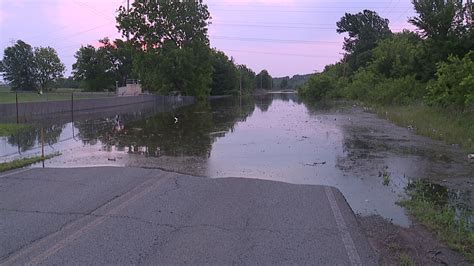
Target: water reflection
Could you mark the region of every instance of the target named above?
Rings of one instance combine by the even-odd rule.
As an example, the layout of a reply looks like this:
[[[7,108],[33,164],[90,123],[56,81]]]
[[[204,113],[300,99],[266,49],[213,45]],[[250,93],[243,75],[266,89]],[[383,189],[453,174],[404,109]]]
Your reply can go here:
[[[253,111],[255,107],[253,98],[249,97],[242,100],[235,98],[229,98],[224,100],[199,103],[193,106],[182,108],[169,113],[160,113],[150,117],[136,121],[124,121],[119,117],[97,121],[83,121],[75,124],[79,132],[78,137],[84,144],[95,145],[100,142],[104,149],[108,150],[115,148],[134,154],[142,154],[148,156],[194,156],[209,157],[211,152],[213,142],[219,137],[224,137],[227,132],[232,131],[236,122],[245,120]],[[216,113],[212,110],[222,110]]]

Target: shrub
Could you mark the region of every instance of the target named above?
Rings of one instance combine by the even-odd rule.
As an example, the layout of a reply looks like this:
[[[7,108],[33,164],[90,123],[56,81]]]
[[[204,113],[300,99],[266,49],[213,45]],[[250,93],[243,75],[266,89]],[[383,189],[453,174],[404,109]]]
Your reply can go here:
[[[462,109],[467,109],[473,106],[474,102],[474,51],[470,51],[462,60],[454,56],[450,56],[447,62],[440,63],[436,74],[437,80],[428,85],[428,94],[426,98],[429,105],[437,105],[443,107],[458,107]]]

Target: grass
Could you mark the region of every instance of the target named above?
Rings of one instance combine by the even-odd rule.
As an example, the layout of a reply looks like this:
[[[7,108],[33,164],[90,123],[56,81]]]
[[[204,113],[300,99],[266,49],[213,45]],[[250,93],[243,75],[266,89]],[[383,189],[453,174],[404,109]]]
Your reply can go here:
[[[60,155],[60,153],[52,153],[54,154],[47,155],[43,158],[40,156],[25,158],[20,159],[16,160],[10,162],[0,163],[0,172],[3,172],[11,170],[25,167],[52,158]]]
[[[9,136],[14,135],[30,127],[29,125],[21,124],[0,124],[0,137],[5,136]]]
[[[417,134],[429,137],[434,139],[443,141],[449,144],[457,144],[469,152],[474,151],[474,112],[467,112],[451,111],[423,105],[411,105],[407,106],[393,106],[375,107],[379,115],[400,126],[412,128]]]
[[[404,266],[414,266],[416,265],[411,257],[406,254],[401,254],[399,257],[399,265]]]
[[[390,175],[388,173],[384,173],[383,178],[383,184],[384,186],[388,186],[390,183]]]
[[[434,186],[421,181],[418,181],[409,185],[407,191],[409,198],[398,203],[400,205],[406,208],[410,214],[414,216],[416,220],[425,225],[430,231],[434,233],[436,237],[448,245],[452,249],[461,252],[470,262],[474,262],[474,233],[469,220],[471,213],[457,209],[450,205],[444,194],[434,192]]]
[[[71,100],[71,93],[74,92],[74,99],[82,99],[97,98],[113,96],[115,95],[114,93],[102,92],[82,92],[77,90],[62,88],[64,89],[59,89],[53,92],[46,92],[41,95],[35,92],[18,92],[18,100],[20,103],[25,102],[31,102],[52,101]],[[0,89],[0,104],[8,104],[16,102],[16,94],[5,89]]]

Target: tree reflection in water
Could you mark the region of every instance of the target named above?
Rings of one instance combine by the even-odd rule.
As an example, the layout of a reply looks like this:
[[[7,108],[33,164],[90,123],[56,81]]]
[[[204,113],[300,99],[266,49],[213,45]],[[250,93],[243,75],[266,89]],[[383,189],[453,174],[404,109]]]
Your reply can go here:
[[[223,136],[229,131],[233,131],[236,123],[244,120],[252,114],[255,108],[255,99],[250,96],[241,98],[228,98],[215,101],[197,103],[195,105],[181,108],[169,113],[159,113],[152,117],[128,122],[119,117],[92,122],[79,123],[75,125],[79,130],[79,137],[84,143],[94,145],[99,141],[104,145],[103,150],[110,150],[114,148],[136,154],[143,154],[147,156],[197,156],[206,157],[210,156],[212,145],[217,138]],[[266,100],[267,107],[271,102],[271,97]]]
[[[41,127],[32,127],[24,130],[15,135],[9,136],[7,139],[8,143],[13,146],[18,146],[20,151],[23,152],[34,148],[40,144],[41,140]],[[45,145],[52,145],[58,142],[61,134],[65,126],[64,124],[60,125],[55,124],[43,127],[44,133],[44,141]]]

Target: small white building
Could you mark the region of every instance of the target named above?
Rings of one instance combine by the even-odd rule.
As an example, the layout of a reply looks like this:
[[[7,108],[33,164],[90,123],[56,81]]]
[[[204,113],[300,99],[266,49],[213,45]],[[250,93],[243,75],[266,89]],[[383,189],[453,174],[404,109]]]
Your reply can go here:
[[[126,86],[124,87],[117,87],[116,92],[117,92],[117,96],[136,96],[142,94],[141,84],[140,86],[139,81],[139,80],[134,79],[130,79],[126,81]]]

